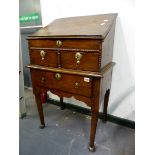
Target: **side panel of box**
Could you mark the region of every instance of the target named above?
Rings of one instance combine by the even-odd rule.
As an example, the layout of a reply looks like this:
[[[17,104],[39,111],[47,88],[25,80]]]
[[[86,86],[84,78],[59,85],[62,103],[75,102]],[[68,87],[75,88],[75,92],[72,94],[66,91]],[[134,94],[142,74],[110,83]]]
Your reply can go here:
[[[113,52],[114,37],[115,29],[115,22],[114,22],[109,32],[104,40],[103,39],[102,46],[102,54],[101,59],[102,57],[101,62],[101,68],[102,68],[107,64],[110,62],[112,62]]]

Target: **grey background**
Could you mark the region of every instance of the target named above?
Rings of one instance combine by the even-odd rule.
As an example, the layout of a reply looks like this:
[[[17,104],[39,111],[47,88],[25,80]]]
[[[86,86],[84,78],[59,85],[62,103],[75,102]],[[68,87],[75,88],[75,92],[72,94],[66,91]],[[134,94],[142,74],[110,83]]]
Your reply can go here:
[[[40,0],[19,0],[19,16],[21,16],[33,13],[40,13],[41,15],[41,11]],[[23,23],[25,22],[20,23],[20,25],[21,27],[30,26],[42,25],[42,19],[41,17],[39,21],[27,22]]]
[[[32,84],[31,83],[30,71],[25,66],[29,64],[29,58],[28,43],[26,39],[29,35],[35,32],[41,28],[42,23],[42,19],[41,17],[39,21],[35,21],[31,22],[20,23],[21,35],[21,45],[22,53],[23,69],[24,81],[24,85],[28,87],[31,87]],[[20,0],[19,3],[19,16],[25,15],[33,13],[39,13],[41,14],[40,0]],[[41,26],[37,28],[33,28],[36,26]]]

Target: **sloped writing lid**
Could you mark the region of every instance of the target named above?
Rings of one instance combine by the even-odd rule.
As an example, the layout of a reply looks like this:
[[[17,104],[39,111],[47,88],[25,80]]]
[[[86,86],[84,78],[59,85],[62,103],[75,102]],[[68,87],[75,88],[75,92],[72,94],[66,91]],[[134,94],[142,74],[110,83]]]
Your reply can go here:
[[[55,20],[45,27],[40,29],[40,30],[28,37],[65,37],[81,38],[79,37],[86,38],[100,38],[104,39],[107,34],[109,31],[112,25],[115,21],[117,16],[117,13],[113,13],[109,14],[104,14],[96,15],[82,16],[65,18],[57,19]]]

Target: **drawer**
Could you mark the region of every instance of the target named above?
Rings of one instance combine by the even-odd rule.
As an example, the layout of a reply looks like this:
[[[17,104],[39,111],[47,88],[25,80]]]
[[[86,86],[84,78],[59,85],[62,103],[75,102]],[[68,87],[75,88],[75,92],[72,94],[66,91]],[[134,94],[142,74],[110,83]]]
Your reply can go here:
[[[57,67],[57,53],[56,51],[44,50],[30,50],[29,55],[30,53],[30,63],[32,64],[44,66],[49,67]]]
[[[93,39],[63,39],[65,38],[61,39],[62,38],[58,39],[53,39],[55,38],[49,39],[45,39],[45,38],[43,39],[29,39],[29,46],[30,48],[34,47],[43,48],[65,48],[82,49],[88,49],[97,50],[97,51],[101,49],[101,47],[102,41],[101,40]]]
[[[99,71],[99,53],[95,53],[81,52],[74,52],[68,51],[64,51],[62,52],[61,53],[61,64],[62,68],[68,69],[83,70],[88,71],[92,71],[96,72]]]
[[[66,74],[51,72],[47,71],[43,71],[32,69],[31,70],[31,75],[32,79],[33,87],[38,86],[46,87],[48,88],[55,89],[75,94],[83,95],[84,96],[89,97],[91,96],[92,88],[92,79],[88,77],[86,77],[75,75]]]

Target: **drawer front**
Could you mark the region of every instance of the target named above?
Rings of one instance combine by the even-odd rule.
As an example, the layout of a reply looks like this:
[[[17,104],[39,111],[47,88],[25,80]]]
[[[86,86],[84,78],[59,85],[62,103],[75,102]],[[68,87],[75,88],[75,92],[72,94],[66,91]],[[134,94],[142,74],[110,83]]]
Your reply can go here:
[[[63,51],[62,53],[61,51],[61,64],[62,68],[69,69],[73,69],[89,71],[97,71],[95,72],[99,71],[99,55],[98,53],[94,53],[80,52]]]
[[[44,50],[30,50],[30,60],[31,64],[39,65],[49,67],[57,67],[57,53],[56,51]]]
[[[88,49],[97,50],[101,49],[101,44],[102,44],[101,40],[93,39],[31,39],[33,40],[29,40],[29,47],[32,48],[30,47],[46,48],[69,48],[78,49],[76,48],[81,49]]]
[[[31,69],[31,73],[32,79],[33,87],[38,86],[49,87],[47,88],[55,89],[75,94],[83,95],[84,96],[89,97],[91,96],[92,84],[92,79],[88,77],[86,77],[74,75],[65,74],[52,72],[44,71],[37,70]]]

